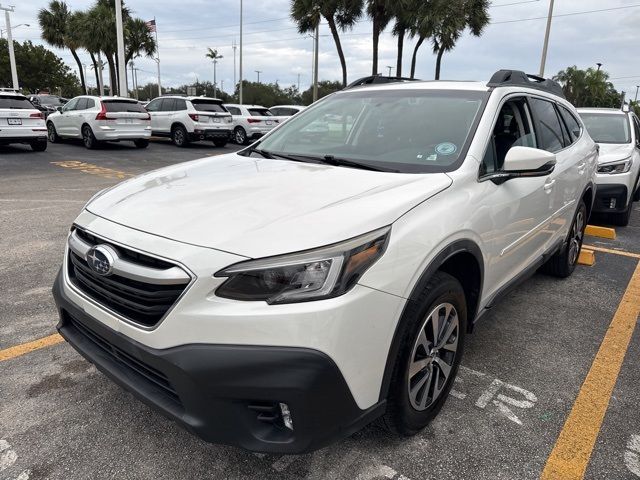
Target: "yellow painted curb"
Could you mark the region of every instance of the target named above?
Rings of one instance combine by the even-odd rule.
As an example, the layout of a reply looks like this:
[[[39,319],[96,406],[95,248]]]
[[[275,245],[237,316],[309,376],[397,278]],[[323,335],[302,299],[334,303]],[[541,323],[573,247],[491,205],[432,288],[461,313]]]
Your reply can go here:
[[[589,250],[582,248],[584,249],[581,249],[577,263],[581,265],[592,266],[595,264],[595,254],[593,250]]]
[[[586,235],[592,236],[609,239],[616,239],[616,234],[615,229],[606,227],[587,225],[585,232]]]

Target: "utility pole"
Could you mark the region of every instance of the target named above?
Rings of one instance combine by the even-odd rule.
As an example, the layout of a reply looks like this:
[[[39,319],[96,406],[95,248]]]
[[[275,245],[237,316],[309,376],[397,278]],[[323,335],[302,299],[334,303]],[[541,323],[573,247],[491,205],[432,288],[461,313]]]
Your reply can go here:
[[[388,76],[391,77],[391,71],[393,67],[391,66],[387,66],[388,70]]]
[[[130,63],[131,74],[132,86],[131,90],[134,92],[134,98],[135,96],[135,89],[134,70],[134,64],[133,59]]]
[[[236,55],[237,45],[235,39],[234,39],[232,44],[233,54],[233,88],[235,88],[237,82],[236,71],[237,73],[236,66]]]
[[[5,17],[7,36],[9,56],[11,68],[11,71],[13,87],[17,92],[19,89],[19,85],[17,71],[14,48],[10,20],[10,12],[14,12],[14,6],[4,7],[0,4],[0,10],[5,10]]]
[[[263,72],[259,70],[255,70],[255,71],[257,74],[257,83],[260,84],[260,73],[261,73]]]
[[[216,70],[217,62],[217,58],[215,58],[213,59],[214,71],[214,83],[213,85],[214,89],[214,93],[213,97],[216,98],[217,98],[217,75]]]
[[[157,25],[156,20],[154,15],[153,24],[154,29],[156,44],[156,56],[155,60],[157,64],[158,89],[158,96],[162,96],[161,78],[160,67],[160,62],[159,47],[158,38]]]
[[[640,88],[640,85],[636,87],[636,92],[635,96],[634,103],[637,103],[638,96],[638,92]]]
[[[99,95],[97,96],[103,96],[104,94],[103,69],[104,65],[101,59],[101,55],[99,51],[97,54],[97,60],[99,71],[98,79],[99,81]]]
[[[128,97],[126,73],[126,67],[124,43],[122,11],[122,0],[115,0],[116,18],[117,49],[118,67],[118,77],[119,95],[123,97]]]
[[[297,75],[297,89],[299,93],[300,90],[300,79],[301,75],[299,72]]]
[[[554,4],[554,0],[550,0],[550,3],[545,35],[542,54],[540,69],[539,74],[540,77],[544,77],[545,68],[547,55],[550,32],[553,13]]]
[[[317,101],[318,97],[318,75],[319,53],[319,20],[315,28],[314,44],[314,62],[313,93],[313,102]]]
[[[222,92],[224,92],[224,81],[225,80],[221,79],[221,83],[220,90]]]
[[[88,95],[90,94],[90,89],[88,83],[88,76],[87,71],[88,65],[83,63],[84,76],[85,80],[85,94]]]
[[[240,42],[239,49],[240,47],[239,66],[239,82],[240,80],[239,89],[239,104],[242,105],[243,103],[243,0],[240,0]]]

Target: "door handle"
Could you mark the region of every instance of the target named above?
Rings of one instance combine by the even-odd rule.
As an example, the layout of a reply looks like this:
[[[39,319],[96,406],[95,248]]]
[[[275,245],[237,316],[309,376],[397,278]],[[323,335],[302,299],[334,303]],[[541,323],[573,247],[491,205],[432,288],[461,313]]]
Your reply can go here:
[[[554,180],[547,180],[549,181],[545,182],[544,187],[543,187],[546,192],[548,192],[552,189],[556,182],[555,178]]]
[[[578,172],[583,173],[585,169],[586,165],[586,162],[583,162],[577,165]]]

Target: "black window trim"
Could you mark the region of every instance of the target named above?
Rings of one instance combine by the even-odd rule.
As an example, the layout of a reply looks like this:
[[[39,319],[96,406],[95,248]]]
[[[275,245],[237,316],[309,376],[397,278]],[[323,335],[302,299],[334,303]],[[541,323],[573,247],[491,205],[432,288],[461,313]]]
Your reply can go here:
[[[555,108],[556,114],[559,118],[559,121],[562,122],[561,115],[558,110],[558,102],[551,98],[539,95],[528,94],[527,101],[529,98],[533,98],[549,102],[553,104]],[[529,106],[534,123],[534,127],[536,131],[536,136],[538,136],[539,128],[539,120],[537,114],[530,105]],[[571,147],[571,146],[578,141],[577,141],[570,144],[555,152],[548,152],[556,155]],[[564,130],[562,133],[564,138]],[[561,125],[562,128],[563,123]]]
[[[571,135],[571,132],[562,114],[562,109],[566,110],[571,117],[577,122],[580,128],[580,133],[576,139],[576,140],[571,142],[570,146],[576,143],[581,140],[585,130],[584,124],[582,122],[578,113],[574,114],[567,106],[562,104],[563,103],[556,102],[557,109],[560,115],[562,121]]]

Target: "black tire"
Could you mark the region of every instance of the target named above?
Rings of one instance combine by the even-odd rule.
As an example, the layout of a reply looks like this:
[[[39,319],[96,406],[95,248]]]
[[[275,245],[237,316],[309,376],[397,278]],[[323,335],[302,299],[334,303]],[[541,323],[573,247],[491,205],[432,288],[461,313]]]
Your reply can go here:
[[[638,202],[640,201],[640,186],[639,186],[635,193],[633,197],[633,201]]]
[[[82,128],[82,138],[84,146],[88,149],[94,149],[98,147],[98,142],[94,135],[92,130],[89,125],[84,125]]]
[[[587,211],[585,203],[581,200],[576,211],[568,236],[562,249],[555,254],[545,263],[541,269],[545,273],[560,278],[567,278],[573,273],[578,260],[584,237],[584,231],[587,225]]]
[[[228,142],[228,140],[222,140],[217,139],[213,140],[213,142],[216,147],[218,147],[222,148],[226,146]]]
[[[237,144],[241,145],[245,145],[248,144],[248,140],[246,132],[243,127],[237,127],[234,131],[234,140]]]
[[[149,145],[149,140],[145,139],[137,139],[139,140],[134,140],[134,144],[136,148],[141,149],[147,148]]]
[[[47,125],[47,131],[48,141],[52,143],[58,143],[62,140],[61,139],[57,133],[56,129],[53,123],[54,122],[48,122]]]
[[[188,134],[184,126],[180,125],[176,125],[176,126],[172,128],[171,135],[171,139],[174,144],[179,147],[186,147],[189,143],[189,139]]]
[[[462,358],[464,347],[464,339],[467,327],[467,307],[463,288],[456,278],[446,273],[438,271],[432,276],[416,298],[411,299],[400,321],[399,351],[393,371],[389,390],[387,411],[382,421],[387,428],[395,433],[407,436],[414,435],[424,428],[438,414],[445,402],[451,389]],[[440,340],[445,343],[455,337],[456,351],[450,352],[443,347],[440,354],[440,348],[431,348],[428,354],[420,342],[421,333],[428,329],[432,311],[444,304],[452,305],[457,313],[457,331],[453,330],[451,335],[447,335]],[[431,394],[431,402],[423,407],[414,405],[418,400],[410,391],[412,385],[419,396],[421,390],[427,399],[431,389],[437,387],[440,376],[445,371],[437,367],[445,360],[451,366],[449,374],[441,384],[439,394],[435,397],[435,389]],[[422,353],[426,356],[416,362],[428,362],[419,370],[410,371],[415,359]],[[432,336],[427,331],[425,339],[437,345]],[[447,324],[445,320],[442,330],[447,330]],[[452,357],[444,357],[450,353],[454,353]],[[437,311],[439,317],[442,309]]]
[[[611,214],[610,219],[613,224],[619,226],[628,226],[630,219],[633,207],[633,203],[631,199],[630,200],[625,211],[620,213]]]
[[[46,140],[44,141],[40,141],[32,142],[30,145],[33,151],[42,152],[46,150],[48,145],[47,141]]]

